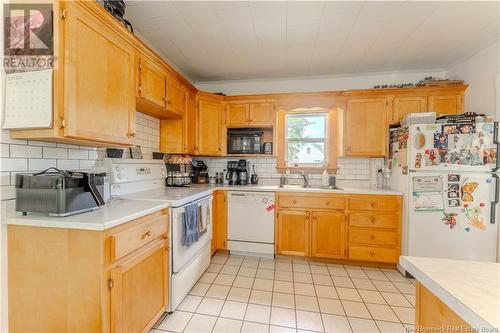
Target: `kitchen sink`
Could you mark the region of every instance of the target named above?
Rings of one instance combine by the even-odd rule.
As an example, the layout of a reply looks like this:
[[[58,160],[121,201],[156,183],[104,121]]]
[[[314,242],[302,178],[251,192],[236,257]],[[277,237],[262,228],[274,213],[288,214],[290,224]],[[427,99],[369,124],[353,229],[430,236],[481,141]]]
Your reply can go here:
[[[284,184],[286,185],[282,185],[278,186],[281,188],[288,189],[301,189],[304,191],[309,191],[328,190],[333,190],[331,191],[338,190],[343,190],[342,188],[338,187],[333,187],[317,185],[313,185],[308,187],[304,187],[303,185],[295,184]]]
[[[296,184],[280,184],[280,186],[278,187],[282,188],[299,189],[308,189],[302,185]]]

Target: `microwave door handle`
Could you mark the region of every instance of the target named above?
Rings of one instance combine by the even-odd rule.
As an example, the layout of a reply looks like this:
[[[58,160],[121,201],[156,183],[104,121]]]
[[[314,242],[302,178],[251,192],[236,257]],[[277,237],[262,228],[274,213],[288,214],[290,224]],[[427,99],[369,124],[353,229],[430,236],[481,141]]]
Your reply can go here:
[[[500,192],[499,194],[500,188],[500,179],[498,175],[496,174],[492,174],[492,178],[493,177],[495,182],[494,189],[494,199],[491,203],[490,224],[495,224],[496,222],[496,216],[497,206],[499,202]]]

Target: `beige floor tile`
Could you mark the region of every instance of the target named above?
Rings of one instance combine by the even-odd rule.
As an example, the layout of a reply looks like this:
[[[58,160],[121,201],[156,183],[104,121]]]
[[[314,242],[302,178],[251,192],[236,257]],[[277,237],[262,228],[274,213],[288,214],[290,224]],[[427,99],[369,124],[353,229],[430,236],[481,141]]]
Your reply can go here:
[[[202,301],[203,297],[191,295],[187,295],[178,307],[177,310],[185,311],[190,312],[195,312],[196,309],[200,303]]]
[[[257,268],[259,265],[259,259],[257,258],[245,258],[242,263],[242,266],[246,267],[250,267]]]
[[[223,265],[214,263],[211,263],[207,269],[206,271],[209,272],[214,273],[218,273],[220,272]]]
[[[401,322],[407,324],[412,324],[413,326],[415,319],[415,309],[411,308],[402,307],[392,306],[392,310],[394,311]]]
[[[379,332],[379,330],[374,320],[368,319],[354,318],[348,317],[348,319],[354,333],[372,333]]]
[[[411,283],[405,282],[393,282],[393,283],[400,292],[406,294],[415,295],[416,293],[416,286]]]
[[[352,281],[355,286],[357,289],[374,290],[374,291],[377,290],[375,286],[372,282],[372,281],[368,279],[358,278],[352,278]]]
[[[270,291],[257,290],[253,289],[251,293],[249,301],[251,303],[265,305],[271,306],[272,295],[272,292]]]
[[[226,262],[226,265],[230,265],[239,266],[241,265],[244,259],[244,257],[237,257],[233,255],[231,255]]]
[[[219,274],[218,275],[214,281],[213,280],[213,284],[221,285],[230,286],[232,285],[235,279],[235,275]]]
[[[293,271],[296,272],[306,273],[310,273],[310,269],[308,264],[307,263],[298,263],[294,262],[293,265]]]
[[[259,263],[258,269],[264,269],[275,270],[275,261],[273,260],[269,260],[261,259]]]
[[[382,295],[389,305],[394,306],[412,307],[412,306],[408,300],[407,300],[403,294],[396,293],[382,292]]]
[[[293,293],[294,291],[293,284],[292,282],[282,281],[274,281],[274,285],[273,290],[275,292],[289,293]],[[268,280],[267,280],[265,281],[270,281]]]
[[[228,286],[212,285],[209,289],[207,293],[206,292],[206,297],[216,298],[221,299],[226,299],[227,296],[231,287]]]
[[[368,303],[364,305],[366,305],[373,319],[378,320],[393,322],[399,322],[398,318],[392,310],[389,305],[376,304],[372,304]]]
[[[251,289],[253,285],[254,281],[254,278],[238,276],[237,275],[233,283],[233,286],[243,288]]]
[[[316,296],[314,286],[313,284],[295,283],[294,284],[294,290],[295,294],[309,296]]]
[[[319,298],[318,299],[320,310],[323,313],[338,315],[345,315],[345,313],[341,304],[340,300],[337,299]]]
[[[367,290],[358,290],[358,292],[365,303],[385,304],[387,304],[383,297],[381,293],[377,291]]]
[[[228,257],[224,256],[218,256],[216,255],[212,257],[211,262],[212,263],[223,265],[227,261]]]
[[[239,320],[224,318],[218,318],[216,322],[215,326],[213,330],[214,333],[239,333],[241,330],[242,324],[243,322]]]
[[[404,324],[392,322],[377,321],[376,319],[376,323],[381,332],[382,333],[408,333],[403,325]]]
[[[313,283],[317,285],[333,286],[333,282],[329,275],[314,274],[312,275],[313,281]]]
[[[205,297],[201,302],[196,310],[196,313],[199,313],[214,316],[218,316],[225,302],[224,300],[220,299]]]
[[[349,276],[347,272],[344,267],[340,266],[331,266],[329,265],[327,266],[330,273],[330,275],[335,276],[343,277],[347,277]]]
[[[217,318],[218,317],[207,316],[209,315],[198,314],[194,314],[184,331],[186,333],[210,333],[212,330],[216,322]]]
[[[220,314],[221,317],[223,317],[241,320],[244,318],[247,307],[247,303],[238,302],[232,301],[226,301],[224,305]]]
[[[294,295],[292,294],[281,293],[277,293],[273,292],[272,301],[272,306],[275,307],[280,307],[293,309],[295,308]]]
[[[365,270],[365,272],[370,279],[373,280],[389,281],[389,280],[385,274],[382,271],[378,270],[377,271],[373,270]]]
[[[272,291],[274,282],[273,280],[263,279],[258,279],[255,279],[253,287],[253,289],[269,291]]]
[[[197,296],[205,296],[205,295],[210,287],[212,285],[205,283],[200,282],[196,283],[190,291],[189,294]]]
[[[337,299],[339,298],[337,293],[335,287],[320,285],[315,285],[316,294],[318,297],[329,298]]]
[[[325,331],[329,333],[345,333],[352,332],[347,317],[343,316],[334,315],[326,314],[322,314],[322,317],[325,328]]]
[[[404,295],[408,301],[409,301],[413,308],[414,306],[415,308],[416,300],[416,295],[414,295],[404,294]]]
[[[296,310],[296,314],[297,328],[300,329],[323,332],[324,330],[322,321],[320,313],[314,312]]]
[[[218,274],[216,273],[206,272],[200,277],[199,282],[209,283],[210,285],[214,281]]]
[[[274,270],[262,269],[259,268],[257,271],[256,276],[257,278],[268,279],[274,279]]]
[[[399,292],[392,282],[388,281],[384,281],[372,280],[372,282],[379,291],[391,292],[395,292],[397,293]]]
[[[237,275],[238,272],[240,268],[239,266],[228,265],[227,262],[222,268],[220,271],[220,273],[232,275]]]
[[[343,300],[355,301],[362,302],[362,300],[357,290],[356,289],[346,288],[336,288],[338,294],[340,299]]]
[[[245,321],[249,321],[267,324],[269,324],[270,318],[271,307],[267,306],[260,305],[254,304],[248,304],[247,310],[245,316]]]
[[[237,275],[239,276],[252,277],[252,278],[255,277],[257,269],[258,268],[250,267],[241,267]]]
[[[290,271],[275,271],[274,279],[276,280],[292,282],[293,280],[293,273]]]
[[[294,272],[293,275],[294,282],[305,283],[313,283],[312,277],[310,273],[308,273]]]
[[[251,290],[251,289],[242,288],[236,287],[232,287],[227,297],[228,300],[235,301],[244,302],[248,302],[250,296]]]
[[[277,261],[275,265],[275,269],[281,271],[292,271],[292,264],[290,263],[283,262]]]
[[[312,296],[296,295],[295,296],[295,306],[297,310],[303,310],[308,311],[319,312],[319,308],[317,298]]]
[[[395,282],[410,282],[409,280],[398,271],[394,270],[396,271],[386,271],[384,272],[387,277],[388,277],[390,281]]]
[[[361,278],[368,279],[368,277],[362,268],[346,268],[346,270],[348,274],[351,278]]]
[[[311,273],[316,274],[325,275],[329,275],[329,272],[327,268],[326,264],[320,263],[310,263],[310,267]]]
[[[333,282],[336,287],[355,288],[354,284],[353,284],[351,279],[348,277],[332,276],[332,278]]]
[[[270,328],[270,333],[296,333],[296,331],[294,328],[278,326],[271,325]]]
[[[167,331],[176,332],[183,332],[183,331],[189,322],[193,314],[191,313],[180,311],[176,311],[169,315],[168,315],[158,327],[159,329]]]
[[[269,325],[265,324],[250,322],[243,322],[241,333],[265,333],[269,332]]]
[[[289,327],[294,328],[296,327],[296,323],[295,310],[289,309],[280,308],[276,307],[272,307],[271,316],[271,324],[273,325]]]
[[[341,301],[345,312],[348,317],[352,317],[367,318],[371,319],[371,316],[365,304],[364,303],[348,301]]]

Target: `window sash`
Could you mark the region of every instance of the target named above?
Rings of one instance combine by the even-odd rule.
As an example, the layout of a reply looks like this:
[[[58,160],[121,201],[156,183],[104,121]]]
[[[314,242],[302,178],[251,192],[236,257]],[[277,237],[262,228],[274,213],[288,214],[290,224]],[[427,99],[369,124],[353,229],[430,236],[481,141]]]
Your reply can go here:
[[[326,138],[293,138],[288,136],[289,133],[288,128],[288,122],[289,118],[311,118],[309,117],[319,118],[323,121],[324,135],[328,135],[329,128],[328,127],[328,121],[329,117],[328,113],[320,112],[322,113],[305,113],[289,114],[285,116],[285,129],[284,134],[285,140],[292,140],[317,139],[321,139],[326,140]]]

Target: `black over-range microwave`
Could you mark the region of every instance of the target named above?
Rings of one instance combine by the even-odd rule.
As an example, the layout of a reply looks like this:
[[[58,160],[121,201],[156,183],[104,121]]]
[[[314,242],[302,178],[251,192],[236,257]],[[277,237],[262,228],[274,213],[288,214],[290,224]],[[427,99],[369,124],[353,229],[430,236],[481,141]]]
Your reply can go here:
[[[228,129],[227,136],[227,154],[260,154],[262,151],[262,139],[263,131],[254,129]]]

